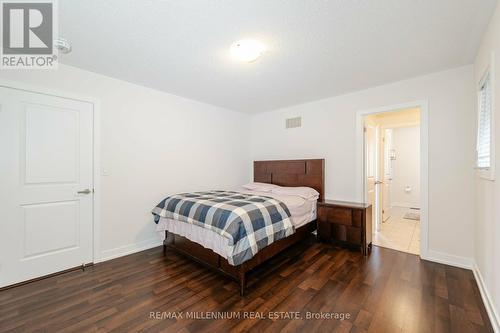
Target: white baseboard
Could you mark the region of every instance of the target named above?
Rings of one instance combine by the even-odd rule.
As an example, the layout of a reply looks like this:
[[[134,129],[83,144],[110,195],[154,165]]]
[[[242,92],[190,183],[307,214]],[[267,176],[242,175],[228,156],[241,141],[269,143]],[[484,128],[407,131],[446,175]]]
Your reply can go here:
[[[473,271],[476,282],[480,291],[481,296],[484,304],[492,326],[495,333],[500,333],[500,317],[497,312],[495,308],[493,303],[492,298],[487,288],[481,273],[475,261],[473,263]]]
[[[100,257],[95,260],[97,262],[101,262],[113,259],[127,255],[142,251],[162,245],[163,241],[158,237],[154,237],[154,238],[136,243],[131,244],[115,248],[102,251]]]
[[[472,270],[473,268],[473,260],[472,258],[457,256],[453,255],[432,250],[428,250],[424,255],[423,253],[419,256],[424,260],[426,260],[439,263],[457,267]]]

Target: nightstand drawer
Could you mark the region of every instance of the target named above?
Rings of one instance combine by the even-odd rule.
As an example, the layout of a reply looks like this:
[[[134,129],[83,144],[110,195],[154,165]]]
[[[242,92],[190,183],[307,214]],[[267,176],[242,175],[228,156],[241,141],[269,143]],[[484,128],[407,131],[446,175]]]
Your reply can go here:
[[[352,225],[355,227],[362,227],[362,211],[360,210],[353,210],[352,213]]]
[[[343,242],[347,242],[354,245],[361,245],[361,229],[359,228],[346,226],[344,225],[333,225],[332,228],[332,233],[331,237],[336,240],[342,241]]]
[[[318,220],[338,224],[349,225],[349,226],[353,224],[353,219],[352,210],[347,208],[325,207],[318,207]]]
[[[318,234],[320,238],[325,241],[338,241],[355,245],[361,245],[362,241],[362,231],[360,228],[348,226],[340,224],[319,224],[318,227]]]
[[[343,208],[331,208],[329,211],[328,218],[332,223],[348,225],[352,225],[352,213],[351,209]]]

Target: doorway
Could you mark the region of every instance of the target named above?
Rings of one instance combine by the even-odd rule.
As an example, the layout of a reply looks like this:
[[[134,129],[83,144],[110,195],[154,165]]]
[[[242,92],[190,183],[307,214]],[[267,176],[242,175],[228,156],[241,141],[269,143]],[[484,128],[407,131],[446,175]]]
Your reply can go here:
[[[421,146],[421,111],[419,107],[407,108],[367,114],[363,117],[364,139],[364,165],[365,197],[367,202],[372,204],[373,216],[373,244],[379,246],[419,255],[421,246],[421,187]]]

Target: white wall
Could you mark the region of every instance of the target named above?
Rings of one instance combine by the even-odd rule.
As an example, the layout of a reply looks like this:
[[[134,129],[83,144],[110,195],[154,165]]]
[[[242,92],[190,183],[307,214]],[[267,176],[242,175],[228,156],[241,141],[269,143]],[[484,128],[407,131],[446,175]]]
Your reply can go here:
[[[326,197],[347,200],[362,200],[362,189],[356,187],[355,118],[356,111],[380,106],[391,105],[424,99],[429,101],[430,109],[429,140],[429,249],[449,255],[470,258],[474,248],[468,236],[472,233],[473,207],[473,190],[474,130],[470,124],[474,122],[472,88],[473,74],[471,66],[460,68],[285,109],[250,116],[211,106],[67,66],[62,66],[56,71],[2,71],[2,78],[67,92],[95,97],[101,99],[101,153],[102,165],[111,175],[102,177],[102,225],[100,246],[105,257],[111,257],[157,241],[149,211],[167,193],[205,188],[229,188],[250,180],[252,159],[325,157],[326,161]],[[284,130],[284,118],[302,114],[303,128]],[[459,192],[461,196],[449,196]],[[251,143],[247,140],[251,132]],[[248,127],[251,118],[251,131]]]
[[[249,156],[249,137],[248,115],[204,104],[68,66],[61,65],[57,71],[2,71],[1,78],[25,83],[50,89],[98,98],[101,102],[101,167],[109,172],[109,176],[101,177],[102,190],[101,197],[101,256],[106,258],[158,244],[158,240],[150,211],[166,194],[184,191],[217,188],[233,188],[249,180],[252,166]]]
[[[393,178],[390,189],[391,205],[405,207],[420,207],[420,126],[413,126],[411,127],[399,127],[393,129],[392,143],[396,153],[396,158],[393,162]],[[406,192],[404,189],[409,185],[412,191]]]
[[[484,292],[489,295],[490,313],[496,312],[496,323],[497,331],[500,332],[499,316],[500,312],[500,209],[500,184],[499,180],[500,154],[500,144],[497,143],[495,153],[496,169],[496,181],[490,181],[476,177],[476,201],[477,209],[475,223],[475,258],[479,280],[483,283]],[[500,137],[500,12],[500,5],[497,8],[484,37],[474,65],[475,83],[476,90],[480,80],[491,62],[492,52],[494,53],[495,70],[493,74],[494,83],[495,115],[494,131],[496,132],[496,143]]]
[[[472,65],[373,88],[358,92],[256,115],[252,119],[252,154],[254,159],[295,158],[326,158],[326,197],[343,200],[362,201],[362,186],[356,186],[359,182],[356,165],[356,146],[355,131],[357,111],[427,99],[429,105],[429,249],[445,260],[469,264],[473,254],[473,243],[471,237],[473,230],[474,206],[474,176],[473,172],[474,156],[474,130],[472,124],[475,118],[473,110],[474,97],[472,91],[473,72]],[[285,130],[284,124],[285,118],[302,115],[303,128]]]

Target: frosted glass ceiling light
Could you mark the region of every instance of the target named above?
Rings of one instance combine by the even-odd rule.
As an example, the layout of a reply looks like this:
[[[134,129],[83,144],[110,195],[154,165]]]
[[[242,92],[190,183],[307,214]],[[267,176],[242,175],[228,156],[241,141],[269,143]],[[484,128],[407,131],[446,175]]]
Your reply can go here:
[[[256,40],[248,39],[240,40],[232,44],[230,50],[232,58],[239,61],[244,62],[252,62],[259,58],[263,54],[265,50],[265,46],[260,42]]]

